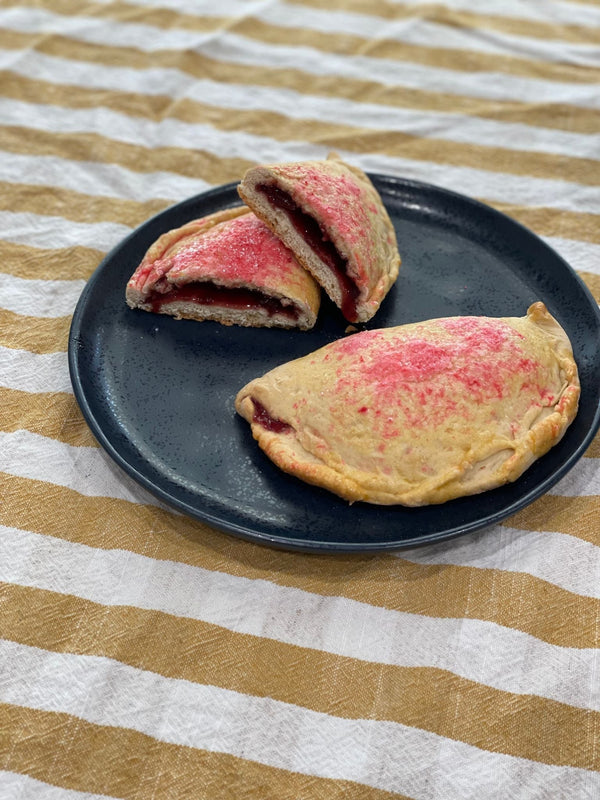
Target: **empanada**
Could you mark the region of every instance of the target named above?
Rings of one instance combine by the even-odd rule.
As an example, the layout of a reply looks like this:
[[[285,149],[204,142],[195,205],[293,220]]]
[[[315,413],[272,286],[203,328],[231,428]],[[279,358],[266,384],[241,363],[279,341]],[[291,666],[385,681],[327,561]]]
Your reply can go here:
[[[260,447],[281,469],[309,483],[324,487],[348,500],[414,506],[444,502],[460,496],[478,493],[517,479],[532,462],[560,440],[577,411],[580,390],[577,368],[567,334],[540,301],[532,305],[524,318],[452,317],[357,333],[327,345],[309,355],[280,366],[242,388],[235,401],[237,411],[248,421]]]
[[[335,157],[323,160],[257,166],[248,170],[237,190],[244,201],[294,253],[300,262],[318,281],[349,322],[364,322],[372,318],[397,277],[400,263],[394,227],[377,191],[365,173]]]
[[[220,211],[163,234],[149,249],[128,283],[126,289],[126,301],[130,307],[195,320],[213,320],[229,325],[258,326],[309,329],[314,325],[320,304],[320,288],[290,252],[247,207],[237,207]]]

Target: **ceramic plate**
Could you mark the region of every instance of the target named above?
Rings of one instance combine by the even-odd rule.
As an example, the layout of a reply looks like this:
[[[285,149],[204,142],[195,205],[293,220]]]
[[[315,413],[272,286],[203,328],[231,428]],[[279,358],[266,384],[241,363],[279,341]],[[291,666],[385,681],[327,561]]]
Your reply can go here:
[[[69,340],[69,364],[75,395],[93,434],[114,460],[141,485],[178,510],[229,533],[271,545],[308,551],[369,551],[401,548],[436,542],[498,523],[549,490],[574,464],[587,448],[600,424],[600,315],[597,304],[575,272],[537,236],[506,216],[481,203],[437,187],[388,176],[371,175],[396,227],[402,262],[399,278],[375,317],[366,327],[375,328],[452,315],[523,316],[531,303],[542,299],[570,336],[580,371],[582,391],[579,414],[562,441],[513,484],[479,495],[424,508],[382,507],[359,503],[351,505],[324,490],[311,487],[277,469],[256,446],[248,425],[234,411],[234,397],[244,384],[278,364],[303,355],[343,335],[347,324],[335,307],[324,299],[316,327],[310,332],[227,327],[211,322],[182,321],[127,308],[124,299],[125,285],[148,247],[159,235],[190,220],[239,203],[235,184],[223,186],[171,207],[139,227],[104,259],[84,289],[74,315]]]

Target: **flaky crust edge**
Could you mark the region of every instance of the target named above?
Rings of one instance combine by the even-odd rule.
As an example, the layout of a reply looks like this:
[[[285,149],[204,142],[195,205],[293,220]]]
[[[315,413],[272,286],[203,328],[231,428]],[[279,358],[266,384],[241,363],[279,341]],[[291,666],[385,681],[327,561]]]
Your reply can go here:
[[[274,433],[253,421],[254,407],[251,397],[254,381],[241,389],[235,400],[235,407],[238,413],[250,423],[252,434],[259,446],[282,471],[299,478],[307,483],[324,488],[350,502],[363,501],[374,504],[416,506],[439,504],[462,496],[477,494],[513,482],[519,478],[532,463],[545,454],[561,440],[577,413],[580,393],[578,370],[567,333],[548,311],[542,301],[529,306],[526,316],[553,340],[556,357],[565,376],[566,386],[552,412],[535,424],[515,445],[513,454],[484,482],[470,480],[480,462],[464,463],[448,472],[447,479],[428,487],[427,482],[407,491],[394,492],[382,491],[372,484],[365,487],[365,482],[324,463],[303,448],[294,434]]]

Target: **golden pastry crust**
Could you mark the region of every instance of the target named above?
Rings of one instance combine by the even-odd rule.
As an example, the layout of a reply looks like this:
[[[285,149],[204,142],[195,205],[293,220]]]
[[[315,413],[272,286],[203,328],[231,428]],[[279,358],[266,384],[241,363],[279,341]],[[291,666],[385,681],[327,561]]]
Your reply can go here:
[[[400,260],[394,227],[378,193],[367,175],[361,170],[332,155],[328,159],[283,164],[261,165],[248,170],[238,188],[238,192],[244,201],[294,253],[300,262],[316,279],[350,322],[365,322],[373,317],[398,275]]]
[[[457,497],[479,493],[515,480],[537,459],[559,441],[577,413],[580,390],[577,368],[567,334],[539,301],[522,318],[454,317],[359,333],[330,344],[305,357],[280,366],[242,388],[235,401],[236,409],[249,423],[259,445],[281,469],[309,483],[321,486],[348,500],[411,506],[441,503]]]
[[[258,327],[311,328],[315,323],[320,303],[320,288],[290,252],[246,206],[222,210],[164,233],[150,247],[126,286],[126,302],[131,307],[198,321],[213,320],[228,325],[233,324]]]

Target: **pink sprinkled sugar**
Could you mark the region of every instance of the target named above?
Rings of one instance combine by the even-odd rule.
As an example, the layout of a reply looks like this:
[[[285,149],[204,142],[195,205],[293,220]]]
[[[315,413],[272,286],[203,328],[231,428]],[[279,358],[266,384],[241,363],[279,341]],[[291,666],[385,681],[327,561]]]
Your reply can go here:
[[[337,343],[334,351],[344,366],[337,371],[338,378],[334,393],[342,403],[356,406],[357,412],[363,414],[366,408],[381,420],[380,432],[386,439],[396,434],[398,421],[386,423],[386,409],[398,409],[406,425],[418,427],[424,424],[441,424],[452,414],[468,417],[468,405],[464,400],[477,404],[502,399],[514,384],[513,377],[518,374],[525,385],[533,386],[541,401],[545,392],[545,379],[539,364],[525,355],[521,347],[523,336],[503,320],[464,317],[438,320],[427,328],[416,325],[409,337],[390,337],[384,329],[359,333]],[[365,406],[365,395],[371,398]]]

